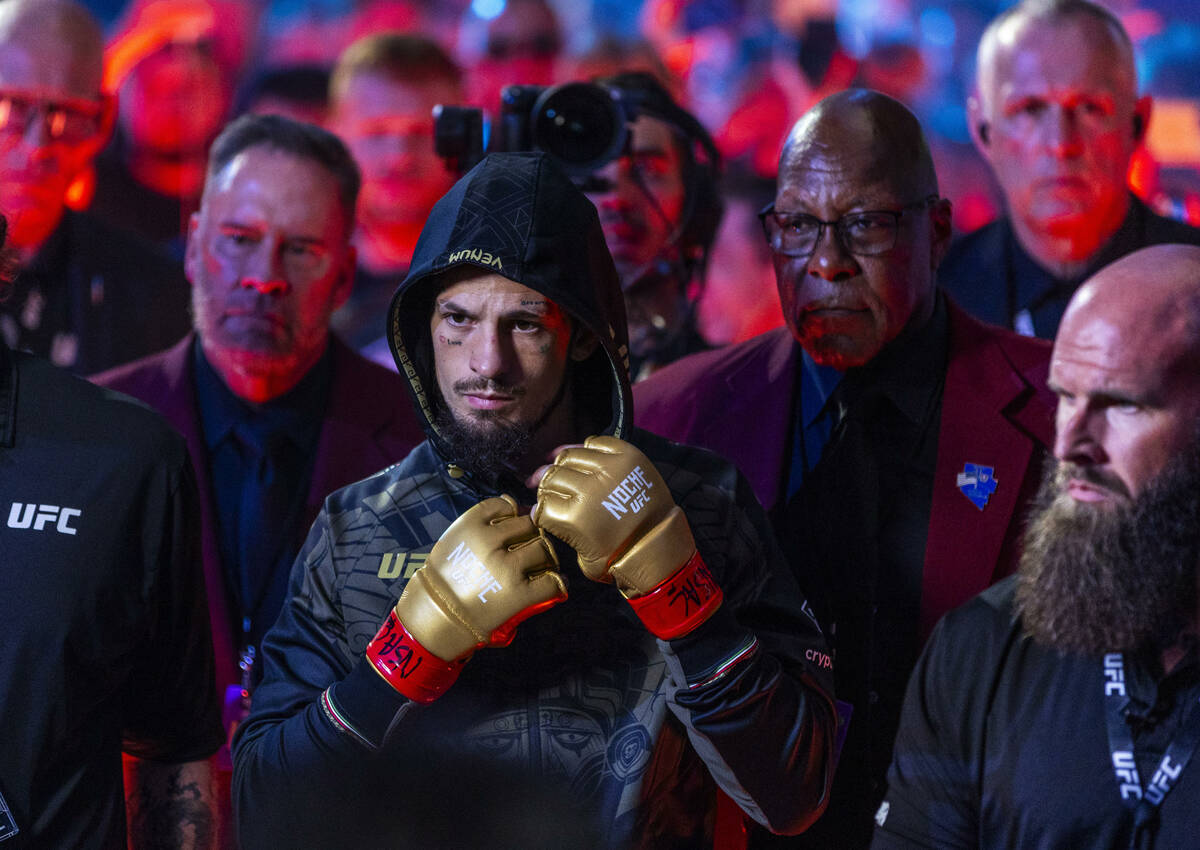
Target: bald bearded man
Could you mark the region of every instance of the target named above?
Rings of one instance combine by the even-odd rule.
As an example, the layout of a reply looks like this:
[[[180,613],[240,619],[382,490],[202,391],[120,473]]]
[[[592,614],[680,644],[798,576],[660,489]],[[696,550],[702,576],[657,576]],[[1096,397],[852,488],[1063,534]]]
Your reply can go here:
[[[851,90],[825,98],[792,128],[782,156],[775,202],[762,213],[787,326],[732,347],[687,357],[635,387],[637,424],[680,441],[705,446],[735,460],[769,511],[794,571],[836,651],[835,683],[850,720],[829,810],[800,842],[814,847],[864,847],[870,840],[873,814],[880,800],[905,684],[926,635],[939,616],[1014,570],[1021,509],[1036,490],[1042,447],[1050,441],[1052,400],[1044,386],[1049,346],[972,320],[936,289],[935,274],[950,237],[950,203],[940,197],[933,165],[919,122],[902,104],[875,91]]]
[[[874,848],[1192,847],[1200,830],[1200,770],[1191,759],[1200,735],[1200,610],[1197,600],[1200,518],[1200,247],[1165,245],[1140,250],[1098,272],[1071,299],[1055,343],[1049,383],[1058,397],[1054,464],[1042,485],[1017,575],[994,587],[941,621],[910,682]]]

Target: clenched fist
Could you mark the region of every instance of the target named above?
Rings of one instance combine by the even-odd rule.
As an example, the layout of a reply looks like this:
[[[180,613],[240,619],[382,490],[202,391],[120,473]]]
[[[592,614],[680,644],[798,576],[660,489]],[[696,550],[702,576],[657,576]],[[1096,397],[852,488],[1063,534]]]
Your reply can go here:
[[[550,543],[528,516],[519,516],[516,502],[507,495],[482,501],[456,519],[435,544],[424,565],[411,578],[385,624],[366,649],[373,666],[396,689],[415,701],[429,702],[450,686],[471,654],[483,646],[508,645],[519,622],[566,599],[566,586]]]
[[[558,537],[576,550],[581,570],[592,580],[614,582],[653,632],[660,637],[676,637],[696,627],[720,605],[721,593],[699,556],[687,519],[673,499],[660,473],[638,448],[614,437],[596,436],[588,438],[583,446],[564,449],[540,481],[533,521],[541,528]]]

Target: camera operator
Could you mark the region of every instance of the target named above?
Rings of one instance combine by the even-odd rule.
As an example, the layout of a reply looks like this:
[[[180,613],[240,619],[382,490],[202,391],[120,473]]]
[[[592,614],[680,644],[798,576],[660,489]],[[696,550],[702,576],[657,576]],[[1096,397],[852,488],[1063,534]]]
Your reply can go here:
[[[716,185],[719,156],[709,134],[693,116],[677,105],[659,81],[648,72],[634,71],[597,79],[595,83],[611,90],[635,109],[625,150],[584,181],[583,188],[598,209],[605,237],[617,268],[625,298],[629,323],[631,374],[635,382],[684,355],[711,347],[695,328],[695,303],[703,285],[708,256],[723,211]]]
[[[503,89],[498,120],[491,128],[489,149],[493,152],[544,151],[554,159],[597,207],[606,242],[618,271],[629,322],[630,373],[635,382],[687,354],[712,347],[696,330],[695,303],[702,290],[707,260],[724,209],[716,186],[721,158],[711,137],[698,120],[678,105],[655,76],[643,71],[628,71],[586,82],[571,82],[552,87],[512,85]],[[482,112],[478,109],[441,104],[435,112],[435,149],[452,170],[463,174],[483,156]]]

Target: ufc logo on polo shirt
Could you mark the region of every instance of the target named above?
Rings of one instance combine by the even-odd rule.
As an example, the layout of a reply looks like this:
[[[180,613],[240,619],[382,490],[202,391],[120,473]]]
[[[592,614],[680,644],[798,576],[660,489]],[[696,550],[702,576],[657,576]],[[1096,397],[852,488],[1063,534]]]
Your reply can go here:
[[[48,526],[59,533],[70,535],[75,535],[78,531],[70,525],[71,520],[82,515],[80,509],[62,507],[51,505],[13,502],[10,509],[7,523],[8,527],[16,529],[32,529],[36,531],[45,531]]]

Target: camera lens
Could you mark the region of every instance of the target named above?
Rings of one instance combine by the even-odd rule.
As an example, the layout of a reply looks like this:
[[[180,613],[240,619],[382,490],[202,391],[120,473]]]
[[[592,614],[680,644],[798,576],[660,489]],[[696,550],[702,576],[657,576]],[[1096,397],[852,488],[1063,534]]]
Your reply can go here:
[[[572,174],[585,175],[599,168],[620,154],[624,146],[626,131],[624,113],[607,89],[595,85],[580,82],[569,83],[548,89],[539,97],[532,110],[531,121],[533,146],[555,156]]]

